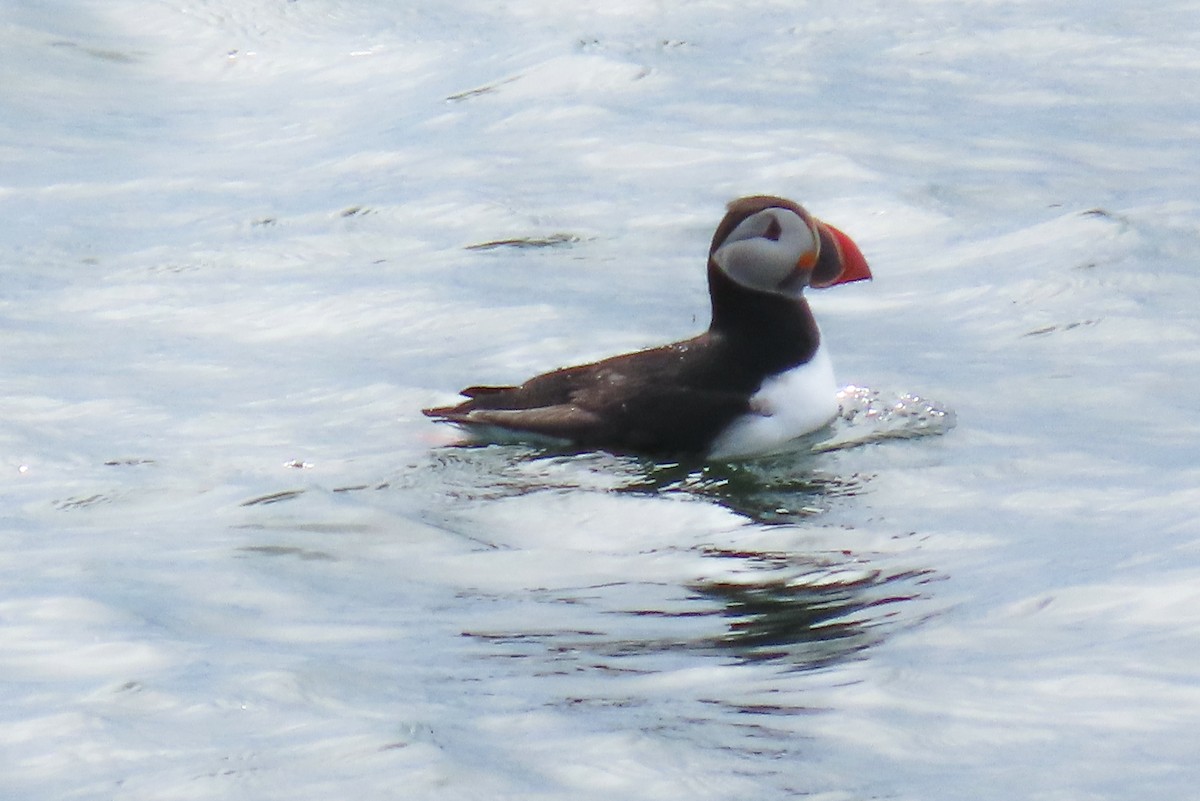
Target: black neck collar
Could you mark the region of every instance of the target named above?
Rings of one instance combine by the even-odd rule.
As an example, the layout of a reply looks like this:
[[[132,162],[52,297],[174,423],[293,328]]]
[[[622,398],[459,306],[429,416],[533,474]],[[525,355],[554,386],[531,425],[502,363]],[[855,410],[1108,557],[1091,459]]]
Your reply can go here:
[[[801,296],[792,297],[747,288],[736,282],[721,270],[710,256],[708,267],[709,290],[712,306],[712,319],[709,330],[711,334],[726,340],[744,352],[743,358],[751,360],[769,374],[807,362],[815,353],[820,341],[819,331],[807,301]]]

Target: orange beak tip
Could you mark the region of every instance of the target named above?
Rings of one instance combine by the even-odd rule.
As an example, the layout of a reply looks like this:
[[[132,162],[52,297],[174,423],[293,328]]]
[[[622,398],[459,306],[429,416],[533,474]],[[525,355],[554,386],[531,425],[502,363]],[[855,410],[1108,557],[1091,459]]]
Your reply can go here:
[[[842,257],[843,269],[840,275],[830,285],[848,283],[863,280],[871,280],[873,276],[865,258],[859,248],[848,235],[831,225],[825,224],[827,229],[837,242]]]

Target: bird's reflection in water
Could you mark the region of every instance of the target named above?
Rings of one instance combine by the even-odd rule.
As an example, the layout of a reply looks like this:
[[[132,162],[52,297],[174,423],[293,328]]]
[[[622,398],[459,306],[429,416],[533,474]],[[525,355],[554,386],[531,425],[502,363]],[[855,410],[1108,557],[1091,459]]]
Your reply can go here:
[[[529,624],[539,616],[524,614],[525,624],[515,628],[473,628],[463,634],[490,646],[486,655],[508,658],[523,657],[552,662],[552,671],[598,669],[606,672],[639,673],[656,671],[656,655],[686,652],[733,658],[740,662],[774,662],[791,671],[815,670],[857,658],[894,631],[922,620],[920,612],[906,610],[904,603],[924,597],[926,585],[938,577],[932,570],[876,567],[866,558],[846,553],[827,560],[790,555],[705,549],[700,558],[725,561],[707,573],[713,576],[674,587],[657,583],[627,582],[531,593],[524,603],[569,603],[575,609],[570,630]]]
[[[453,446],[430,452],[424,460],[406,466],[388,480],[334,488],[335,493],[367,490],[428,491],[432,500],[446,500],[453,506],[549,492],[574,491],[672,497],[685,496],[716,503],[756,523],[790,523],[823,513],[839,499],[861,495],[870,476],[857,473],[843,476],[822,468],[819,454],[796,452],[741,462],[721,463],[662,461],[645,457],[594,452],[564,452],[517,445]],[[278,500],[273,494],[248,503],[262,503]],[[293,493],[281,493],[289,499]]]
[[[753,521],[761,523],[778,523],[793,522],[825,512],[837,499],[859,495],[863,489],[868,477],[858,474],[842,476],[817,468],[812,454],[790,454],[773,458],[744,462],[688,465],[677,463],[645,463],[618,491],[635,493],[662,494],[682,493],[709,500]]]
[[[933,571],[922,569],[886,570],[847,553],[841,563],[792,555],[713,551],[706,554],[715,558],[736,560],[756,566],[744,578],[734,571],[735,578],[697,582],[690,587],[698,596],[719,602],[727,630],[711,640],[711,646],[749,661],[783,660],[796,669],[814,669],[851,658],[879,642],[894,624],[911,616],[901,616],[900,602],[915,600],[922,596],[923,586],[934,579]]]
[[[485,646],[482,656],[548,659],[556,672],[569,664],[625,673],[651,669],[643,660],[683,651],[729,657],[748,662],[776,661],[790,670],[812,670],[859,657],[898,628],[920,622],[924,605],[902,603],[922,598],[937,573],[896,554],[863,551],[852,528],[843,536],[821,536],[821,545],[764,549],[734,544],[678,546],[697,555],[692,578],[677,582],[614,578],[602,584],[570,587],[549,580],[547,589],[531,588],[513,595],[463,589],[461,594],[526,609],[496,626],[480,622],[462,633]],[[437,450],[430,462],[385,482],[334,490],[429,490],[445,508],[429,505],[426,518],[450,530],[486,539],[472,513],[503,499],[564,492],[687,497],[722,506],[753,522],[748,531],[777,531],[786,542],[789,526],[809,532],[823,513],[866,492],[871,476],[861,474],[839,475],[828,469],[837,464],[818,454],[802,453],[729,464],[686,464],[599,453],[566,454],[519,448],[491,446]],[[529,608],[549,604],[559,610],[565,602],[573,608],[569,628],[560,628]]]

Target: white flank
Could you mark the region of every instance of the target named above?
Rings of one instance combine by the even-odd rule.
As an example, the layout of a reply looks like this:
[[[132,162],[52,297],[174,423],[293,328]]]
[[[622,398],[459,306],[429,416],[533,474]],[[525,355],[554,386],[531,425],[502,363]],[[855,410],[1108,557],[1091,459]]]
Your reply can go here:
[[[715,440],[707,456],[713,459],[743,458],[783,450],[794,440],[827,424],[838,413],[837,388],[831,360],[822,344],[810,361],[767,379],[751,400],[751,411],[733,421]]]

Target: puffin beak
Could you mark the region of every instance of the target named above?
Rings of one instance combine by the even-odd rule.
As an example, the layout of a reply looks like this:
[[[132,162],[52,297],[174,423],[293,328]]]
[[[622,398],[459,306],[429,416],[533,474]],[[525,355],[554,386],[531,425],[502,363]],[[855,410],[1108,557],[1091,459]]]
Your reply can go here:
[[[818,282],[814,281],[812,285],[817,288],[823,288],[839,284],[872,279],[871,273],[865,258],[855,243],[843,232],[829,224],[816,220],[816,224],[822,235],[823,244],[828,241],[835,244],[841,271],[831,279]]]

